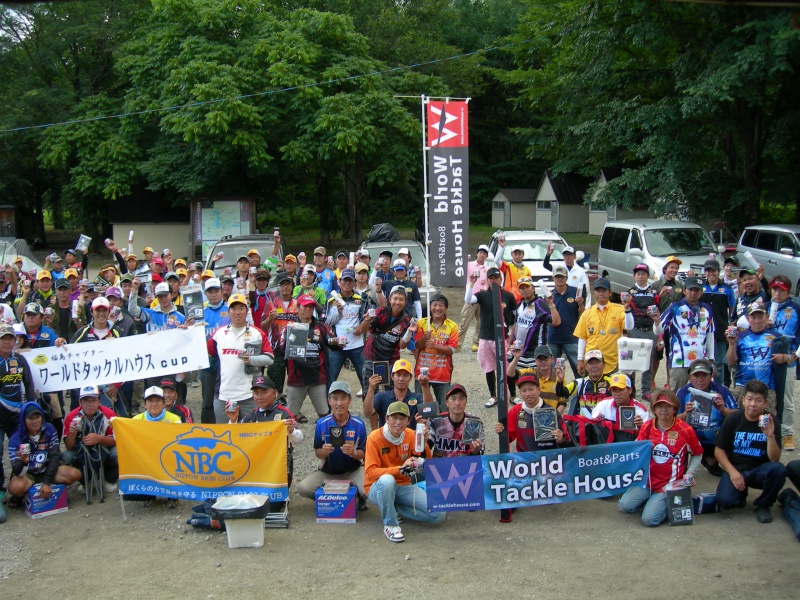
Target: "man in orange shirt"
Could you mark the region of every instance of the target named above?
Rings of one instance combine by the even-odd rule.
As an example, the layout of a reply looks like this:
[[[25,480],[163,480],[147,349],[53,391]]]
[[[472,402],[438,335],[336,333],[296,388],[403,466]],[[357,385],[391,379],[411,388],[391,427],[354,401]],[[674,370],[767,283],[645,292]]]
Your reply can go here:
[[[384,535],[391,541],[396,543],[403,542],[405,538],[399,526],[398,511],[403,518],[438,524],[445,519],[446,513],[428,512],[427,507],[427,496],[424,490],[412,484],[409,475],[419,471],[424,458],[431,458],[431,448],[428,441],[428,429],[426,424],[423,438],[426,442],[422,451],[414,452],[415,432],[407,427],[410,421],[410,412],[407,405],[401,402],[395,402],[389,405],[386,415],[386,424],[381,428],[373,430],[367,438],[365,462],[365,480],[364,487],[370,501],[380,508],[384,529]]]
[[[501,235],[498,239],[498,249],[495,259],[497,266],[501,271],[504,278],[503,285],[504,289],[512,293],[518,302],[521,300],[521,294],[518,287],[518,280],[522,277],[531,277],[531,273],[528,267],[524,263],[524,249],[520,246],[513,246],[511,250],[512,261],[503,261],[502,258],[505,247],[505,236]]]

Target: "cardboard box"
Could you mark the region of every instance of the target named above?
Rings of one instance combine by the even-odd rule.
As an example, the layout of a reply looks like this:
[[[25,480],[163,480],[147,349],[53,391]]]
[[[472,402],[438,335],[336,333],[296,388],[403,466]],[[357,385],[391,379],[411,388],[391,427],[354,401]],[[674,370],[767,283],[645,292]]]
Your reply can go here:
[[[356,523],[357,511],[356,495],[357,491],[357,487],[350,487],[346,493],[325,493],[323,487],[319,487],[315,494],[316,519],[317,523]]]
[[[68,511],[66,486],[62,484],[55,484],[51,486],[52,492],[50,498],[45,499],[38,494],[41,484],[35,484],[29,489],[23,501],[25,512],[28,516],[35,519]]]
[[[667,517],[669,525],[689,525],[693,524],[693,506],[691,488],[689,487],[668,486],[665,490],[666,494],[667,508]]]

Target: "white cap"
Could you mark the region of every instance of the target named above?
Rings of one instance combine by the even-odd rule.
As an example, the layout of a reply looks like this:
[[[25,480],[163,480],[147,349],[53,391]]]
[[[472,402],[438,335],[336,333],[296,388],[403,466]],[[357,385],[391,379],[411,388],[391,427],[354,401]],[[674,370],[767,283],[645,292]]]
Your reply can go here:
[[[303,271],[307,273],[316,273],[316,269],[314,265],[312,264],[308,264],[304,267]]]
[[[164,396],[162,388],[157,386],[151,386],[145,390],[143,397],[145,400],[149,397],[153,396],[157,396],[163,399]]]
[[[480,251],[482,250],[488,253],[490,253],[488,246],[484,244],[481,245],[480,244],[477,250]]]
[[[80,388],[79,398],[88,397],[99,397],[100,395],[98,387],[94,385],[87,385]]]
[[[205,283],[204,289],[207,290],[210,288],[221,288],[221,284],[220,279],[215,277],[210,277],[212,278],[207,279]]]
[[[562,251],[562,255],[564,253],[570,252],[569,253],[575,254],[575,250],[574,247],[570,246],[566,246]]]
[[[26,335],[27,337],[27,333],[25,329],[23,324],[19,323],[14,323],[12,326],[15,335]]]
[[[524,253],[524,249],[522,246],[516,245],[511,248],[511,252],[519,251]]]
[[[397,258],[393,263],[393,269],[398,267],[402,267],[403,269],[407,269],[407,266],[405,260],[401,258]]]
[[[92,301],[91,308],[94,309],[100,307],[104,307],[109,310],[110,304],[106,297],[100,297],[96,298]]]
[[[165,282],[161,282],[156,285],[154,292],[156,296],[160,294],[170,294],[170,289],[169,285]]]
[[[400,254],[404,254],[409,255],[410,253],[409,249],[407,247],[403,247],[398,250],[398,255]]]

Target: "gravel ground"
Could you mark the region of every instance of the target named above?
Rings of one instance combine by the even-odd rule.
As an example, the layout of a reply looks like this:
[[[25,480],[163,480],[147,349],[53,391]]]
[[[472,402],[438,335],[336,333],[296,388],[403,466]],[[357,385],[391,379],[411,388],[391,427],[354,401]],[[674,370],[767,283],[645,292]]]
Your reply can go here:
[[[263,549],[228,549],[225,533],[197,530],[185,523],[192,503],[184,502],[169,510],[163,501],[149,506],[128,503],[128,521],[123,523],[116,495],[89,507],[75,489],[71,489],[69,512],[38,520],[28,519],[20,510],[11,511],[8,522],[0,526],[0,596],[5,599],[56,594],[64,598],[153,598],[241,598],[261,594],[306,598],[333,594],[346,598],[379,593],[395,596],[399,589],[422,598],[504,597],[513,598],[671,598],[681,595],[717,598],[771,598],[795,595],[800,548],[778,507],[773,524],[759,525],[751,507],[726,513],[697,516],[694,526],[643,528],[637,517],[619,514],[613,501],[593,500],[518,510],[511,524],[498,523],[498,512],[452,513],[440,527],[409,523],[402,526],[407,542],[393,545],[383,537],[379,514],[375,507],[361,514],[356,525],[316,525],[312,502],[291,494],[289,529],[266,529]],[[456,380],[466,385],[470,395],[468,410],[480,416],[489,429],[497,410],[482,407],[488,393],[474,354],[468,349],[455,355]],[[307,439],[295,451],[295,477],[297,481],[317,467],[312,447],[313,420],[303,427]],[[717,480],[700,469],[696,492],[714,491]],[[458,322],[460,290],[452,289],[450,315]],[[200,388],[190,388],[189,404],[199,416]],[[488,452],[497,452],[497,436],[487,435]],[[355,374],[347,370],[342,376],[357,390]],[[362,414],[360,402],[354,402],[352,412]],[[784,453],[783,461],[791,460],[794,453]],[[656,381],[664,384],[663,368]],[[313,412],[307,400],[305,414]]]

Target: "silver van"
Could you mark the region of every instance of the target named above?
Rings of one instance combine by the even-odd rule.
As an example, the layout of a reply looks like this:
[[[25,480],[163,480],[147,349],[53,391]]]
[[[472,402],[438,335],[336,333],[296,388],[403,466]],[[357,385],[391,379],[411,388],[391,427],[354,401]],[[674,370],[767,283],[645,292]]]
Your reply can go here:
[[[787,276],[793,284],[795,297],[800,293],[800,225],[794,224],[787,225],[758,225],[745,228],[737,246],[737,250],[740,266],[748,266],[747,260],[741,255],[748,251],[752,254],[754,259],[764,268],[765,276],[768,280],[779,274]]]
[[[693,223],[655,219],[633,219],[607,222],[601,237],[598,255],[598,271],[599,275],[610,279],[612,291],[617,293],[627,290],[634,285],[633,268],[637,263],[645,263],[650,269],[650,279],[655,282],[661,275],[667,256],[675,256],[682,261],[679,271],[679,278],[684,279],[689,268],[694,268],[695,273],[702,274],[702,264],[711,257],[715,258],[723,251],[716,246],[708,233],[698,225]]]

